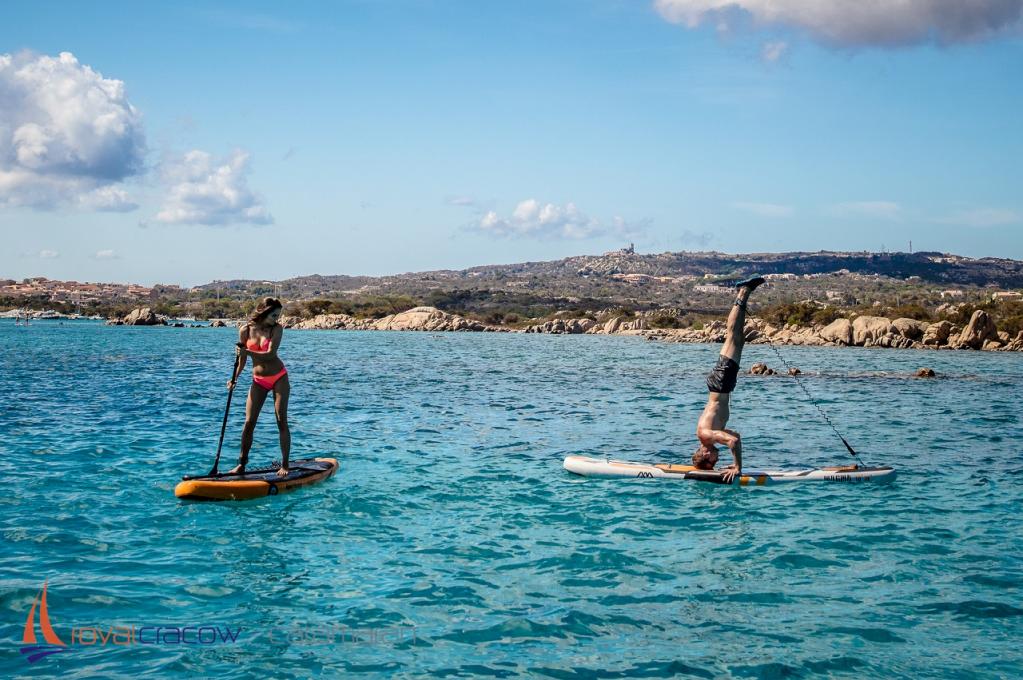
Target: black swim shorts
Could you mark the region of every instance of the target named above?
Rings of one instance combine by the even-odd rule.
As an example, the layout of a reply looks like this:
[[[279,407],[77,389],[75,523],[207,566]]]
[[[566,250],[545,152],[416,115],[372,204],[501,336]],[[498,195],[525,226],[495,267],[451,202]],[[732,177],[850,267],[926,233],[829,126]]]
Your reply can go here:
[[[707,386],[710,392],[719,393],[731,393],[734,389],[736,385],[739,366],[734,360],[728,357],[721,355],[713,370],[707,376]]]

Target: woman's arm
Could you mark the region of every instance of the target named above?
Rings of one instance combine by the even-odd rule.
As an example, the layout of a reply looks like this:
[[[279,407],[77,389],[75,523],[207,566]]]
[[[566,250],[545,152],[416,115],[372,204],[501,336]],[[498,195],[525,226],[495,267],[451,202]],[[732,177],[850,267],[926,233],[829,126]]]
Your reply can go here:
[[[245,349],[245,344],[248,338],[248,326],[246,325],[239,330],[239,339],[236,348],[236,353],[238,357],[236,364],[236,370],[232,378],[227,385],[230,390],[235,386],[238,378],[244,370],[247,360],[248,350]]]

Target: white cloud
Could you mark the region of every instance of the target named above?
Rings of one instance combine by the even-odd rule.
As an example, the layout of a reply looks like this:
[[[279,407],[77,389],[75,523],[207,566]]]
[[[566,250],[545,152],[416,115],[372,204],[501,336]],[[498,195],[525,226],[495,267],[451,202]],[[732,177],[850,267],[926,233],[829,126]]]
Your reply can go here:
[[[466,207],[472,207],[476,205],[476,201],[472,197],[464,196],[453,196],[445,199],[445,201],[448,205]]]
[[[1023,214],[1013,210],[994,208],[977,208],[958,212],[936,221],[946,224],[961,225],[979,228],[985,227],[1002,226],[1023,223]]]
[[[106,186],[78,196],[78,205],[86,209],[105,212],[131,212],[140,206],[130,198],[126,191],[116,186]]]
[[[98,250],[94,255],[93,258],[97,260],[106,260],[119,259],[119,257],[115,251],[111,249]]]
[[[197,149],[187,153],[180,159],[164,165],[164,177],[171,186],[167,200],[155,219],[163,223],[180,224],[226,225],[235,223],[268,224],[274,222],[259,196],[248,188],[249,155],[237,149],[226,159],[215,161],[209,153]]]
[[[848,202],[836,204],[831,207],[831,213],[841,217],[865,217],[873,219],[896,220],[902,218],[902,210],[900,204],[889,201],[862,201],[860,202]]]
[[[727,32],[748,23],[758,28],[780,27],[798,30],[825,44],[843,46],[895,46],[934,42],[946,44],[981,40],[1018,27],[1023,13],[1023,0],[655,0],[654,7],[666,20],[692,28],[709,24]]]
[[[789,217],[794,213],[794,209],[790,206],[786,205],[767,203],[738,202],[733,204],[733,207],[762,217],[777,218]]]
[[[69,204],[95,209],[108,209],[115,204],[124,209],[131,205],[121,189],[113,189],[117,183],[143,171],[145,144],[141,115],[127,99],[122,81],[107,78],[79,62],[71,53],[64,52],[57,57],[24,53],[16,55],[0,54],[0,205],[33,207],[47,209]],[[120,191],[124,198],[111,203],[115,193],[102,193],[106,189]],[[97,189],[101,194],[89,198]]]
[[[578,240],[608,235],[628,236],[640,233],[647,228],[649,221],[629,222],[617,216],[608,224],[583,214],[572,201],[562,205],[540,202],[533,198],[520,201],[509,217],[501,217],[493,210],[488,211],[471,227],[476,231],[495,237]]]
[[[39,251],[37,256],[41,259],[54,259],[59,257],[59,252],[54,250],[44,249]]]
[[[763,61],[770,63],[774,63],[780,60],[788,50],[788,43],[785,41],[771,41],[763,44],[761,51],[761,57]]]

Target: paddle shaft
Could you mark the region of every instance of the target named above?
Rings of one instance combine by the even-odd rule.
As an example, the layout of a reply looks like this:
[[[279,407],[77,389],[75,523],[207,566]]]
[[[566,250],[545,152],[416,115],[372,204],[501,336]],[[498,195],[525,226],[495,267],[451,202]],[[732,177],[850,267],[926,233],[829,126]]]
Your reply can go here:
[[[214,465],[208,476],[214,476],[218,474],[219,462],[221,455],[223,442],[225,436],[227,423],[233,395],[234,388],[233,385],[229,391],[225,411]],[[231,379],[233,384],[236,378],[241,357],[240,353],[236,353],[232,368]],[[236,344],[239,348],[243,346],[240,342]]]

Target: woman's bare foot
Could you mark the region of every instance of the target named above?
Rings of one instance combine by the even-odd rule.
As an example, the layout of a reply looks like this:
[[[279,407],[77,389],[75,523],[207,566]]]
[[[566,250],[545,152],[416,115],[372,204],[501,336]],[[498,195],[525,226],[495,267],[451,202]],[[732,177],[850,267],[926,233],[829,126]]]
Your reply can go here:
[[[288,468],[281,466],[277,471],[277,475],[281,477],[283,477],[287,476],[290,472]]]
[[[241,463],[233,468],[224,474],[231,475],[237,475],[244,474],[246,465]]]

